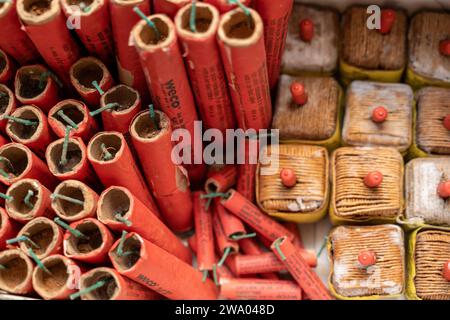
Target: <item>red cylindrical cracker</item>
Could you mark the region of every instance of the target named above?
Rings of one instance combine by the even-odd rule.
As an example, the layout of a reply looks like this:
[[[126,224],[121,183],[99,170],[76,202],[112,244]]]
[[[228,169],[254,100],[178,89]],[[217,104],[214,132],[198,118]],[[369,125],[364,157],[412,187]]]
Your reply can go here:
[[[109,104],[118,104],[116,108],[109,109],[102,113],[103,126],[105,131],[117,131],[127,136],[132,120],[141,109],[141,99],[138,91],[126,85],[120,84],[110,89],[101,96],[100,103],[100,107],[104,107]]]
[[[223,15],[220,22],[218,32],[218,41],[221,51],[222,59],[230,86],[230,91],[235,111],[237,122],[239,127],[245,130],[252,128],[256,130],[269,128],[272,114],[268,76],[267,72],[266,55],[264,46],[263,23],[260,17],[256,11],[248,9],[252,17],[247,16],[241,9],[235,9]]]
[[[120,82],[134,88],[138,91],[144,101],[149,101],[149,95],[145,78],[139,59],[138,53],[134,47],[129,45],[130,32],[135,24],[141,19],[132,9],[136,6],[146,15],[150,14],[150,1],[144,0],[111,0],[109,3],[113,33],[114,44],[116,56],[118,73]]]
[[[220,204],[220,201],[215,201],[214,210],[218,217],[222,225],[224,233],[229,240],[234,240],[232,236],[241,236],[247,233],[244,225],[240,219],[231,213]]]
[[[83,8],[80,7],[82,1],[79,2],[68,0],[61,1],[62,7],[67,18],[72,22],[72,20],[76,20],[75,30],[78,36],[86,48],[90,55],[96,56],[104,62],[107,66],[112,66],[114,59],[114,51],[112,33],[112,29],[110,25],[110,18],[107,0],[86,1],[89,5]]]
[[[205,194],[202,192],[194,192],[193,195],[195,228],[197,243],[197,259],[198,269],[201,271],[211,271],[216,262],[215,258],[214,241],[212,219],[212,215],[211,211],[206,209],[206,200],[200,197]]]
[[[192,254],[168,227],[158,219],[155,213],[136,198],[129,189],[121,187],[114,186],[107,189],[101,194],[98,205],[97,213],[98,219],[111,229],[117,231],[124,230],[137,233],[147,240],[150,241],[183,261],[190,264],[192,260]]]
[[[35,105],[41,109],[46,113],[59,101],[59,97],[58,90],[59,92],[58,84],[48,69],[41,65],[28,65],[30,66],[25,66],[18,69],[15,78],[15,94],[17,99],[24,105]]]
[[[53,193],[53,198],[51,203],[51,207],[58,217],[66,221],[71,222],[77,221],[86,218],[96,216],[97,203],[99,197],[95,191],[82,182],[75,180],[65,180],[56,187]]]
[[[71,125],[72,129],[69,134],[70,137],[80,137],[86,145],[93,135],[99,131],[99,127],[95,118],[90,115],[87,107],[83,102],[72,99],[67,99],[59,102],[48,112],[48,122],[53,131],[60,138],[64,138],[65,136],[67,125]],[[68,117],[70,121],[65,121]],[[75,123],[76,127],[73,126]]]
[[[278,81],[280,72],[281,60],[284,50],[288,27],[289,18],[292,11],[294,0],[279,0],[275,1],[271,0],[254,0],[254,7],[261,17],[264,25],[264,36],[267,59],[267,64],[270,88],[274,88]]]
[[[83,291],[100,282],[101,281],[105,283],[104,286],[81,295],[81,300],[156,300],[161,298],[161,296],[155,292],[145,287],[140,284],[122,276],[114,269],[105,267],[97,267],[83,274],[80,278],[80,291]]]
[[[204,283],[202,280],[202,274],[189,265],[135,233],[126,234],[125,241],[118,240],[111,249],[109,255],[115,269],[123,275],[141,284],[170,299],[179,299],[212,300],[217,298],[217,293],[214,283],[208,278]]]
[[[206,3],[208,3],[214,5],[220,12],[222,14],[234,9],[238,6],[237,5],[233,3],[231,3],[227,0],[202,0]],[[251,0],[243,0],[239,1],[244,5],[247,6],[249,6],[251,2]]]
[[[144,205],[148,207],[159,217],[159,212],[148,187],[133,157],[129,147],[124,137],[121,133],[113,131],[103,131],[94,136],[90,141],[87,147],[87,156],[94,170],[102,183],[105,187],[116,186],[121,186],[133,191],[133,193]]]
[[[85,57],[80,59],[72,65],[69,72],[72,85],[88,105],[97,108],[99,104],[102,93],[107,91],[114,85],[114,81],[110,73],[104,63],[98,59],[93,57]],[[102,91],[100,92],[96,86],[98,86]]]
[[[4,172],[0,176],[0,182],[1,182],[9,186],[15,182],[25,178],[35,179],[51,190],[57,185],[58,179],[53,176],[44,162],[39,158],[27,147],[19,143],[9,143],[0,147],[0,159],[4,159],[0,163],[0,168]]]
[[[47,0],[44,6],[25,0],[17,0],[17,9],[18,15],[23,24],[23,28],[26,32],[47,64],[60,78],[66,85],[70,85],[69,72],[71,65],[77,61],[80,56],[80,50],[77,44],[71,35],[66,23],[66,18],[61,9],[59,0]]]
[[[32,276],[34,265],[31,259],[20,249],[11,249],[0,252],[0,264],[6,268],[2,272],[2,277],[0,277],[0,290],[2,290],[12,294],[23,295],[29,294],[33,292],[32,280]],[[4,281],[8,279],[14,279],[14,281]]]
[[[246,255],[259,255],[265,252],[254,239],[250,238],[247,238],[239,240],[239,245],[242,252]],[[270,272],[268,273],[261,273],[260,276],[265,279],[277,280],[279,277],[276,273]]]
[[[108,253],[114,241],[114,238],[108,228],[95,218],[86,218],[72,223],[71,222],[70,227],[82,233],[82,235],[74,235],[68,229],[64,235],[64,254],[66,257],[87,263],[94,264],[104,264],[108,259]]]
[[[15,71],[15,66],[13,62],[9,57],[4,51],[0,49],[0,83],[5,84],[11,84]]]
[[[63,300],[68,299],[70,295],[74,293],[76,290],[75,286],[70,285],[72,282],[66,280],[68,274],[71,275],[72,270],[76,269],[80,270],[80,268],[73,260],[61,255],[52,255],[42,260],[42,263],[46,269],[46,271],[38,267],[34,268],[32,280],[34,289],[44,300]],[[61,277],[60,281],[56,280]]]
[[[17,237],[25,236],[32,241],[20,241],[19,248],[28,254],[29,250],[32,250],[38,259],[43,259],[49,256],[60,253],[62,251],[63,241],[63,230],[53,221],[45,217],[38,217],[28,222],[20,231],[17,235]]]
[[[13,219],[21,223],[26,223],[38,217],[45,217],[52,218],[55,214],[51,208],[51,198],[50,200],[51,191],[46,188],[39,180],[35,179],[21,179],[13,183],[8,189],[6,194],[13,199],[6,201],[5,208],[9,216]]]
[[[147,181],[151,187],[161,213],[170,228],[175,231],[180,232],[185,232],[192,228],[193,222],[192,202],[187,174],[183,168],[174,164],[171,157],[172,149],[172,143],[171,138],[172,132],[169,118],[163,113],[159,111],[155,111],[155,117],[151,118],[149,111],[145,111],[138,114],[134,119],[130,127],[130,133]]]
[[[279,280],[268,280],[255,278],[253,279],[225,279],[221,280],[221,286],[220,295],[225,298],[235,300],[301,300],[302,296],[300,287],[293,281]]]
[[[225,73],[222,66],[220,54],[216,39],[216,35],[220,18],[218,10],[213,6],[202,3],[196,3],[196,29],[194,32],[190,29],[189,24],[192,9],[193,5],[188,5],[179,10],[175,19],[175,26],[182,47],[184,52],[183,56],[185,60],[192,88],[203,123],[206,129],[211,128],[220,129],[224,135],[226,129],[232,129],[236,126],[233,112],[233,108],[229,94]]]
[[[231,212],[237,216],[251,227],[258,233],[265,237],[267,239],[272,241],[282,236],[288,236],[289,239],[293,239],[294,235],[288,230],[280,224],[260,211],[257,207],[240,194],[231,188],[227,194],[227,198],[222,200],[221,204]]]
[[[222,258],[226,257],[231,254],[235,254],[239,252],[239,246],[237,242],[231,241],[227,238],[224,232],[223,227],[219,218],[216,212],[213,213],[212,221],[214,233],[218,250]]]
[[[153,12],[156,13],[165,14],[169,16],[170,18],[174,18],[178,11],[179,10],[183,7],[191,3],[193,1],[191,0],[153,0]]]
[[[194,135],[194,121],[198,119],[193,97],[177,40],[177,37],[174,24],[166,15],[158,15],[153,15],[148,18],[153,22],[158,30],[159,35],[143,20],[137,23],[133,29],[131,35],[139,55],[146,77],[153,100],[158,109],[162,110],[170,118],[173,129],[183,128],[188,129],[193,139]]]
[[[23,30],[17,14],[15,1],[6,1],[1,4],[0,9],[0,24],[3,28],[0,28],[0,47],[8,54],[16,60],[19,64],[23,65],[28,63],[35,62],[40,58],[40,56],[34,45],[27,35]]]
[[[299,228],[297,227],[300,226],[296,223],[292,222],[284,222],[283,225],[294,234],[293,244],[299,248],[303,250],[304,246]]]
[[[8,122],[8,119],[3,117],[6,115],[10,115],[16,107],[16,101],[14,93],[9,89],[6,85],[0,84],[0,132],[6,136],[6,126]]]
[[[46,152],[46,160],[51,173],[56,177],[62,181],[72,179],[81,181],[91,186],[98,186],[99,182],[93,171],[87,158],[87,149],[81,138],[77,137],[70,137],[68,140],[66,163],[62,162],[62,156],[64,153],[64,142],[65,138],[62,138],[55,141],[48,145]]]
[[[15,221],[11,219],[3,208],[0,208],[0,251],[4,251],[7,247],[6,240],[10,239],[15,237],[19,230],[19,225]]]
[[[20,118],[17,121],[10,119],[7,125],[6,130],[7,134],[13,141],[18,142],[28,147],[40,157],[44,159],[46,147],[53,139],[54,135],[49,129],[47,117],[40,109],[32,105],[26,105],[14,110],[10,115],[16,118]],[[20,119],[27,121],[21,123]]]
[[[205,192],[210,193],[216,192],[221,193],[225,192],[229,189],[234,186],[237,180],[238,170],[236,166],[232,165],[227,165],[221,170],[215,172],[211,174],[208,178],[205,183]]]
[[[305,260],[302,256],[301,251],[293,245],[291,241],[285,237],[282,237],[275,240],[272,245],[271,248],[280,261],[284,263],[287,269],[311,301],[312,300],[332,300],[332,298],[326,287],[314,271],[310,268]]]

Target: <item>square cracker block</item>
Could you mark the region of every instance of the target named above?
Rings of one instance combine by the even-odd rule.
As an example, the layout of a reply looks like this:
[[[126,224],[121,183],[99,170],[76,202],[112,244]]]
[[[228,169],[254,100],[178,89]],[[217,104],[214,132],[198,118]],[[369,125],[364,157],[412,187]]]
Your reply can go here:
[[[441,198],[438,194],[437,190],[439,183],[450,179],[450,158],[444,157],[417,158],[411,161],[407,164],[405,171],[406,214],[406,219],[416,219],[423,220],[426,224],[450,226],[450,202],[446,199]]]
[[[326,140],[332,137],[337,128],[337,121],[339,114],[341,90],[337,82],[332,77],[294,77],[286,75],[280,77],[278,94],[275,106],[272,128],[280,130],[280,140],[287,140],[316,141]],[[301,106],[296,105],[293,101],[289,86],[295,81],[299,82],[303,84],[308,95],[308,100],[306,104]]]
[[[333,229],[329,236],[331,246],[330,257],[332,262],[331,277],[331,283],[336,293],[342,296],[350,298],[366,297],[374,295],[386,296],[402,294],[404,287],[405,266],[404,259],[405,255],[404,250],[404,234],[402,230],[399,226],[388,224],[383,225],[367,226],[340,226]],[[376,254],[376,263],[366,269],[362,268],[358,261],[358,256],[362,250],[369,250]]]
[[[331,200],[334,214],[341,219],[349,219],[353,220],[364,219],[393,219],[403,212],[403,159],[399,152],[392,148],[364,148],[344,147],[338,149],[333,153],[331,162],[333,191]],[[381,185],[375,188],[369,188],[364,183],[364,179],[367,174],[373,171],[378,171],[384,176]]]
[[[263,150],[264,154],[269,157],[271,163],[265,164],[261,164],[257,179],[258,179],[257,200],[258,204],[265,212],[272,213],[312,213],[324,209],[328,204],[328,194],[329,190],[328,175],[328,154],[326,149],[322,147],[309,145],[285,144],[279,144],[278,150],[272,146],[269,146]],[[296,185],[290,188],[285,187],[282,182],[280,176],[281,169],[291,169],[295,172],[297,180]],[[262,174],[262,170],[275,167],[275,170],[269,174]]]
[[[417,106],[417,110],[415,134],[416,136],[415,140],[418,148],[430,154],[449,155],[450,153],[450,130],[448,130],[444,127],[443,122],[444,118],[448,115],[450,115],[450,89],[439,88],[435,87],[426,87],[417,92],[416,96]]]
[[[412,121],[413,101],[414,97],[412,89],[407,84],[396,84],[362,81],[353,81],[347,90],[346,105],[342,136],[345,144],[352,146],[380,146],[393,147],[402,152],[406,151],[412,143]],[[380,106],[385,107],[388,111],[387,119],[381,123],[376,123],[372,121],[372,115],[373,109]]]
[[[443,266],[450,258],[450,232],[446,231],[429,229],[429,230],[420,230],[416,237],[416,243],[414,255],[415,265],[415,274],[414,281],[417,297],[426,300],[450,300],[450,282],[443,277]]]
[[[284,54],[282,57],[282,73],[295,75],[299,75],[303,72],[311,73],[330,74],[334,72],[337,67],[338,57],[339,23],[339,18],[337,13],[331,10],[297,4],[295,4],[289,22],[288,30]],[[314,35],[311,42],[305,42],[300,37],[300,21],[307,18],[314,22]]]
[[[371,30],[367,26],[367,20],[369,16],[367,13],[367,7],[352,7],[345,12],[343,19],[343,38],[341,44],[342,60],[350,65],[364,69],[373,70],[398,70],[404,68],[406,64],[406,48],[407,18],[405,13],[400,10],[396,10],[396,20],[389,34],[382,34],[376,29]]]
[[[443,81],[450,83],[450,57],[443,56],[439,51],[439,44],[441,40],[450,39],[450,13],[426,12],[422,12],[417,14],[413,17],[410,25],[408,38],[409,40],[409,49],[408,68],[414,73],[431,80]]]

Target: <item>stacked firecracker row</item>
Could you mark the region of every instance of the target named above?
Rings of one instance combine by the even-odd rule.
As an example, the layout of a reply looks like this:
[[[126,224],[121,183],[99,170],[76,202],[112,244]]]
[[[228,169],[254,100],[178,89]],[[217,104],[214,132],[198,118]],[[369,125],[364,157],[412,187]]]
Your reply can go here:
[[[0,212],[0,289],[12,294],[49,299],[294,299],[370,298],[403,293],[405,286],[405,259],[402,229],[395,222],[413,230],[408,260],[418,278],[408,272],[408,298],[446,298],[450,297],[449,209],[445,201],[450,195],[448,158],[414,160],[406,169],[406,206],[403,191],[403,158],[449,155],[450,106],[436,103],[449,95],[448,89],[428,88],[421,90],[419,103],[431,105],[434,114],[419,113],[416,123],[410,86],[380,82],[398,82],[406,66],[406,20],[402,10],[382,10],[381,30],[367,30],[359,7],[350,8],[344,16],[343,51],[339,57],[339,16],[332,10],[294,4],[292,0],[185,0],[9,0],[0,2],[0,178],[2,205]],[[224,134],[227,129],[279,129],[281,145],[264,147],[260,152],[278,156],[276,173],[261,174],[269,164],[252,164],[249,152],[258,140],[251,136],[238,148],[246,152],[244,165],[175,164],[172,158],[174,129],[186,129],[195,141],[190,141],[193,160],[207,146],[195,132],[194,122],[202,119],[204,129],[213,128]],[[432,70],[417,68],[422,62],[419,41],[407,71],[407,81],[415,88],[431,85],[449,87],[450,28],[435,31],[436,48],[428,51],[443,68]],[[311,223],[322,219],[329,210],[333,224],[345,224],[332,230],[327,241],[332,268],[328,288],[314,272],[317,256],[304,248],[296,223]],[[345,103],[340,85],[331,76],[339,66],[343,84],[350,83]],[[444,25],[450,21],[448,14],[443,17],[418,17],[415,29],[426,28],[428,19],[442,19]],[[430,189],[430,207],[423,206],[419,193],[426,188]],[[436,269],[437,276],[430,280],[423,273],[424,266]],[[375,61],[386,52],[397,52],[398,58]],[[380,53],[371,57],[361,49],[375,46]],[[422,188],[414,189],[417,177],[425,171]],[[368,45],[358,46],[355,41],[361,33]],[[439,121],[413,131],[429,118]],[[409,41],[421,32],[415,31]],[[278,90],[277,99],[270,97]]]

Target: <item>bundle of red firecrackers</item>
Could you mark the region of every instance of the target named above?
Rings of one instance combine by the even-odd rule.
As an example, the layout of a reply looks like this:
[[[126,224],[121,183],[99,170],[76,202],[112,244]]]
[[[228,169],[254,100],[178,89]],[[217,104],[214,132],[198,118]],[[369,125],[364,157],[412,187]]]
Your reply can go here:
[[[170,157],[175,143],[171,140],[173,130],[184,128],[194,137],[194,121],[202,119],[204,128],[227,129],[267,129],[270,125],[272,114],[270,91],[277,82],[292,0],[259,0],[249,1],[93,0],[10,0],[0,2],[0,46],[1,50],[0,99],[0,174],[2,206],[0,212],[0,289],[12,294],[49,299],[297,299],[330,299],[330,295],[313,270],[317,262],[314,254],[304,249],[296,224],[275,222],[253,204],[256,165],[176,165]]]

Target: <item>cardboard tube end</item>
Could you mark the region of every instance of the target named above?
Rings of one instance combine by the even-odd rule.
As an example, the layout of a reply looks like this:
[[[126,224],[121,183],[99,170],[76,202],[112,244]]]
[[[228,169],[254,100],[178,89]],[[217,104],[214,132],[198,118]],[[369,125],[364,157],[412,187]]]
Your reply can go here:
[[[42,186],[38,180],[32,179],[21,179],[10,186],[7,191],[8,196],[12,197],[12,201],[6,201],[5,206],[7,210],[9,215],[14,219],[21,221],[30,220],[34,218],[36,213],[41,205],[43,201],[43,195]],[[33,192],[33,196],[31,197],[29,201],[33,207],[32,208],[25,203],[24,200],[30,190]]]
[[[3,115],[7,115],[11,114],[13,106],[14,106],[14,94],[6,85],[2,84],[0,84],[0,117],[3,117]]]
[[[38,294],[43,298],[47,300],[50,300],[61,295],[65,291],[67,290],[67,285],[70,272],[69,271],[69,265],[71,265],[71,260],[61,255],[52,255],[42,260],[43,265],[50,271],[50,274],[40,268],[36,267],[33,273],[33,287]]]
[[[103,132],[99,133],[92,138],[87,147],[89,160],[95,162],[100,163],[112,161],[122,153],[125,147],[126,142],[122,134],[118,132],[108,131],[110,132]]]
[[[82,256],[86,256],[91,254],[100,250],[105,240],[105,236],[102,229],[99,225],[99,222],[92,218],[86,218],[76,225],[77,226],[70,225],[75,229],[81,232],[87,238],[77,237],[70,233],[66,233],[64,249],[64,254],[69,257],[81,258]]]
[[[7,178],[2,176],[2,178],[6,180],[11,183],[15,182],[18,179],[20,179],[22,174],[27,171],[31,164],[32,152],[25,146],[19,143],[10,143],[0,147],[0,157],[2,157],[6,160],[0,162],[0,167],[9,177]]]
[[[118,294],[120,290],[120,283],[116,277],[116,275],[112,269],[104,267],[99,267],[101,268],[96,268],[83,275],[80,280],[80,291],[84,290],[94,285],[100,281],[106,282],[105,285],[81,296],[83,300],[113,300]]]
[[[122,250],[124,254],[119,255],[118,251],[120,240],[115,243],[109,254],[112,261],[116,270],[122,272],[132,268],[141,257],[142,239],[138,235],[134,233],[129,233],[126,237],[125,241],[123,242],[123,246]]]
[[[46,157],[49,169],[56,176],[61,176],[68,173],[76,171],[82,164],[82,160],[85,156],[84,151],[80,144],[81,143],[78,139],[70,138],[69,139],[67,154],[67,163],[63,164],[60,163],[63,150],[64,137],[55,141],[48,146],[46,152]]]
[[[41,111],[36,107],[31,105],[27,105],[19,108],[15,110],[11,115],[12,116],[37,123],[37,125],[26,125],[22,123],[10,120],[6,127],[7,134],[15,141],[26,144],[37,140],[41,136],[43,129],[43,124],[46,119],[44,119],[44,116]]]
[[[0,264],[6,268],[0,270],[0,289],[13,294],[25,294],[31,292],[31,279],[34,266],[30,258],[20,249],[13,249],[0,252]]]
[[[88,217],[94,209],[95,205],[95,196],[94,191],[90,189],[87,185],[82,182],[75,180],[67,180],[62,182],[55,188],[54,193],[75,199],[83,202],[83,205],[58,198],[54,199],[51,204],[52,208],[61,219],[71,222],[79,220]]]
[[[49,85],[49,82],[52,81],[51,77],[47,77],[47,80],[43,80],[45,73],[49,71],[43,66],[41,65],[28,65],[30,66],[25,66],[18,69],[16,74],[15,81],[15,93],[17,98],[21,101],[28,101],[40,97],[44,92]]]
[[[155,109],[155,122],[150,118],[150,111],[144,111],[138,114],[134,119],[131,125],[130,130],[131,135],[135,138],[141,141],[146,142],[158,139],[159,136],[162,135],[170,130],[170,121],[166,114]],[[159,128],[155,128],[155,123],[157,124]]]
[[[60,5],[59,0],[17,0],[17,12],[20,18],[25,24],[36,25],[42,24],[50,21],[60,14]]]
[[[108,90],[101,98],[101,103],[100,107],[102,107],[112,103],[116,103],[120,106],[111,110],[111,113],[116,114],[127,113],[136,108],[138,108],[140,100],[140,96],[138,92],[134,89],[126,85],[120,84]]]
[[[263,24],[260,16],[255,10],[249,9],[251,16],[251,21],[248,17],[239,7],[222,15],[218,31],[218,38],[227,45],[233,47],[247,47],[256,43],[263,35]]]
[[[146,21],[142,20],[138,22],[131,32],[137,48],[144,51],[149,51],[158,50],[162,49],[166,47],[171,43],[175,41],[176,37],[174,25],[171,19],[167,16],[163,14],[155,14],[148,17],[155,25],[159,33],[159,37],[153,28],[148,25]]]
[[[214,6],[207,3],[203,3],[197,2],[196,5],[195,28],[195,33],[191,28],[190,24],[192,8],[192,5],[185,6],[179,10],[175,18],[175,24],[177,29],[177,33],[182,37],[196,38],[200,39],[215,36],[218,26],[220,18],[219,12]]]
[[[50,253],[54,251],[55,247],[59,245],[57,241],[61,240],[58,226],[51,220],[47,218],[43,217],[39,217],[34,219],[26,224],[21,230],[17,236],[26,236],[34,242],[30,244],[27,240],[20,243],[21,249],[26,252],[31,248],[36,255],[40,259],[47,257]],[[35,243],[38,247],[34,246]]]
[[[72,84],[79,90],[83,92],[89,92],[97,90],[93,84],[94,80],[98,83],[100,87],[106,82],[109,77],[109,72],[107,68],[99,59],[92,57],[84,57],[75,62],[70,69],[70,76]]]
[[[116,214],[120,214],[122,217],[127,218],[131,208],[133,199],[130,193],[126,188],[114,186],[109,188],[103,192],[99,200],[99,204],[97,212],[100,221],[116,221],[114,217]]]

